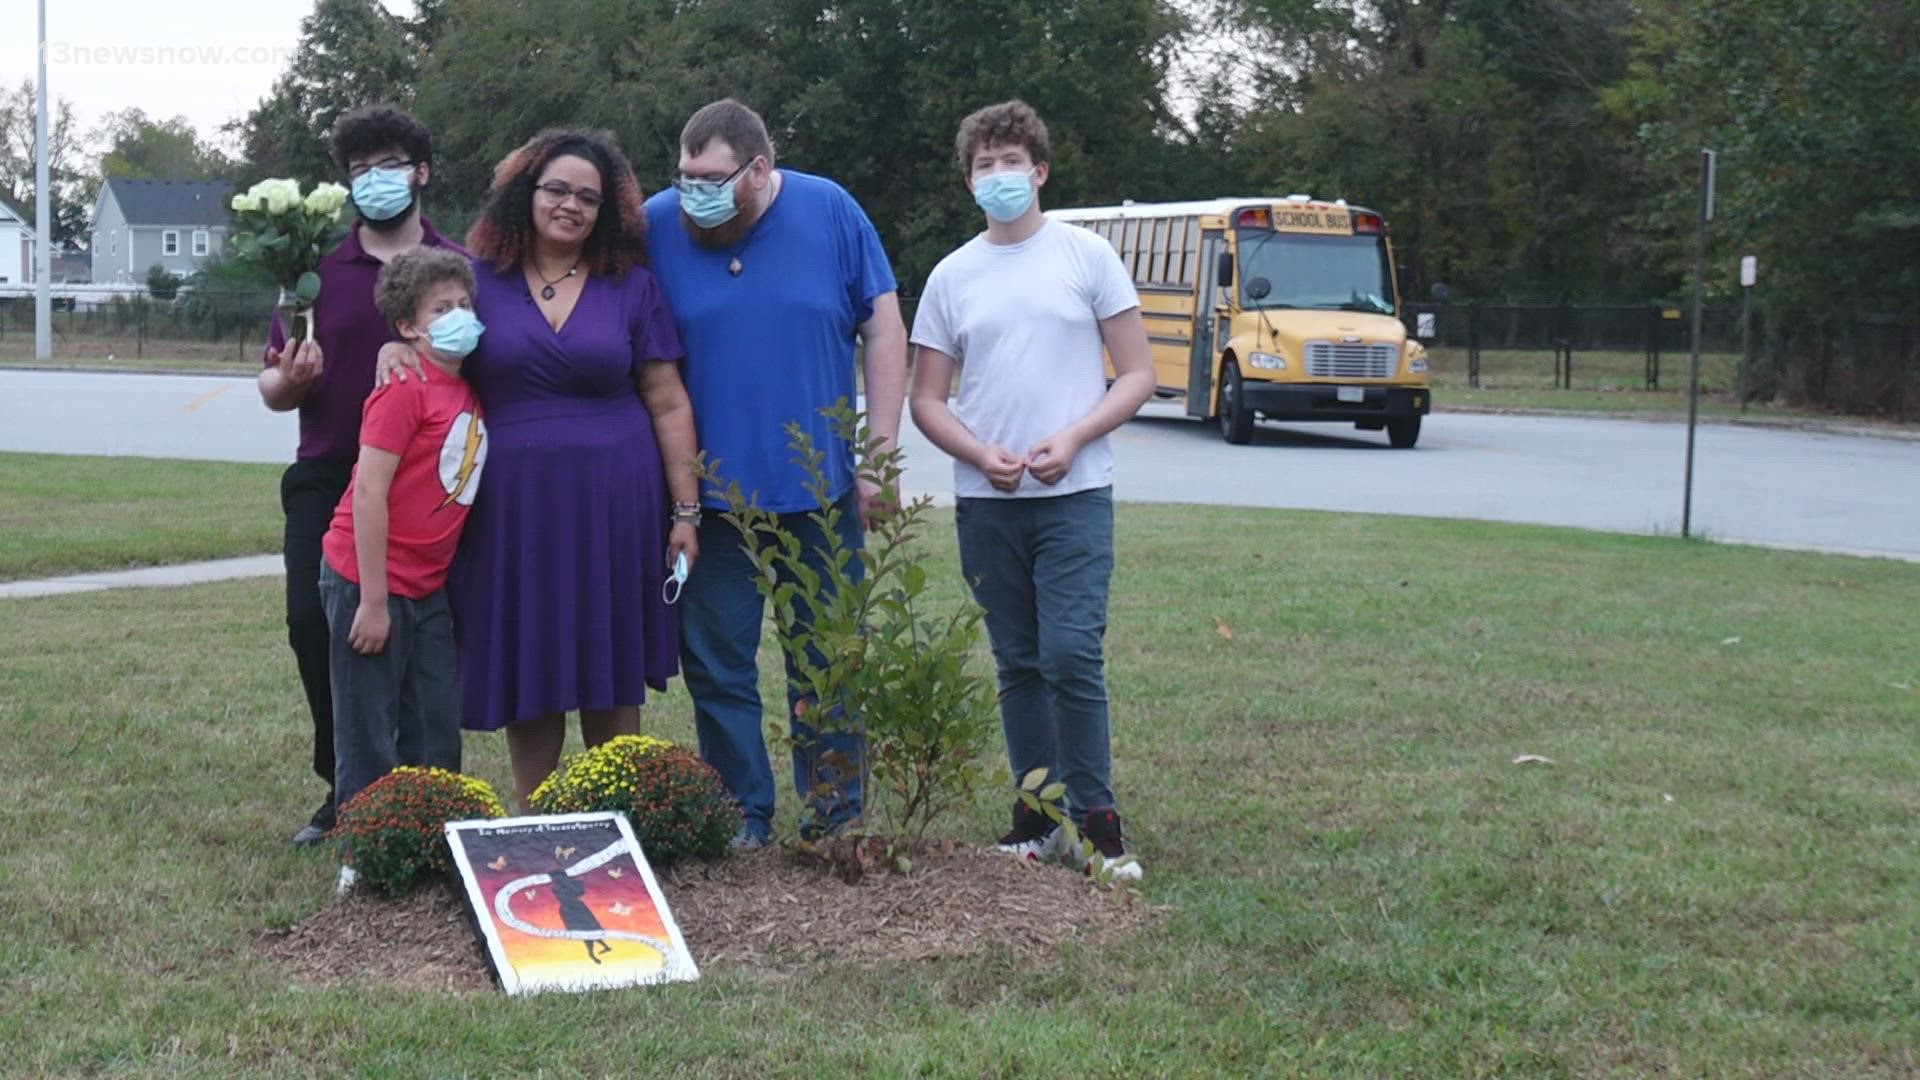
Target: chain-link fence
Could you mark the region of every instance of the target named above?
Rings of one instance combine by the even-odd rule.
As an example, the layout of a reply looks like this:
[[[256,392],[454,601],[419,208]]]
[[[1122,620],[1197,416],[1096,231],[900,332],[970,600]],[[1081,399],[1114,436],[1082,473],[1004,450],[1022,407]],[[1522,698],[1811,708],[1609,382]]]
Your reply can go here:
[[[157,367],[241,368],[258,365],[273,305],[273,294],[258,292],[214,292],[189,289],[168,302],[144,296],[120,297],[96,304],[57,303],[51,315],[54,359],[69,363],[145,361]],[[34,356],[34,314],[32,298],[0,298],[0,359],[25,360]]]
[[[1640,305],[1490,304],[1408,304],[1403,313],[1408,329],[1427,343],[1438,384],[1502,389],[1673,390],[1686,387],[1692,344],[1690,310],[1677,302]],[[1700,347],[1703,391],[1744,401],[1759,400],[1906,419],[1920,415],[1920,360],[1915,344],[1920,332],[1913,320],[1882,316],[1827,318],[1792,312],[1753,312],[1749,323],[1738,305],[1706,305],[1701,312]]]

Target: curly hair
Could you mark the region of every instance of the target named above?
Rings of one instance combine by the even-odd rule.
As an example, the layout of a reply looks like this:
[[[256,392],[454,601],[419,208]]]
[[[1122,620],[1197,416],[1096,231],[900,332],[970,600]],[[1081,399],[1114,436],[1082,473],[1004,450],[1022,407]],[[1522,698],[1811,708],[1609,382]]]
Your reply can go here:
[[[605,276],[620,276],[632,265],[647,265],[644,196],[629,162],[611,132],[557,128],[544,130],[501,160],[495,168],[487,206],[466,237],[467,248],[501,272],[520,262],[531,248],[534,230],[532,209],[535,187],[542,172],[558,157],[575,156],[592,163],[601,176],[604,199],[583,250],[583,263],[591,272]]]
[[[388,150],[399,150],[415,163],[432,161],[432,145],[430,133],[422,123],[409,113],[391,105],[377,104],[360,107],[341,116],[333,128],[330,143],[331,153],[338,168],[345,173],[351,157]]]
[[[471,297],[476,288],[476,282],[469,260],[449,248],[421,247],[397,255],[382,268],[377,278],[374,299],[380,314],[397,330],[399,321],[413,319],[425,295],[438,285],[451,281],[462,283]]]
[[[982,108],[969,115],[961,122],[956,139],[958,161],[963,174],[971,174],[972,159],[979,150],[990,147],[1018,145],[1025,148],[1035,165],[1049,161],[1050,143],[1047,127],[1035,111],[1023,101],[1012,100]]]

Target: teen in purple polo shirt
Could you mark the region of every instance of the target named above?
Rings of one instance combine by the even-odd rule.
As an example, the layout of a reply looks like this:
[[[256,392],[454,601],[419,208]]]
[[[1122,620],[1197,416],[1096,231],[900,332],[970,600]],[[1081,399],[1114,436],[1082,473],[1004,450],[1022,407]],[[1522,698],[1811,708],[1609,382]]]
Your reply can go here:
[[[322,539],[350,480],[357,455],[363,406],[372,388],[375,361],[381,345],[394,338],[393,328],[374,305],[374,285],[381,269],[392,257],[424,245],[463,250],[440,236],[420,212],[420,194],[430,178],[431,136],[410,113],[378,104],[350,112],[337,122],[331,138],[332,157],[347,177],[360,218],[340,246],[323,258],[318,270],[323,288],[315,307],[313,340],[290,344],[276,314],[258,384],[264,402],[272,411],[299,411],[300,441],[296,461],[283,473],[281,496],[285,518],[284,551],[289,635],[313,723],[313,771],[329,785],[327,799],[292,839],[300,847],[320,843],[334,827],[334,744],[329,667],[329,630],[318,586]]]

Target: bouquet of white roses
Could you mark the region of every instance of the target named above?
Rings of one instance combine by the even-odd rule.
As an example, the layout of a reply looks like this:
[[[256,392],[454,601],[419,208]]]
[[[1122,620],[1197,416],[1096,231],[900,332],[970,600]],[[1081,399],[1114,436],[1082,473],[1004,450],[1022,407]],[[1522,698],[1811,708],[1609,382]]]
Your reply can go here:
[[[290,179],[265,179],[232,199],[231,206],[237,220],[232,243],[237,260],[263,270],[281,290],[280,305],[288,309],[288,340],[311,338],[310,309],[322,290],[317,268],[321,258],[344,238],[347,230],[342,213],[349,192],[339,184],[321,183],[303,197],[298,182]]]

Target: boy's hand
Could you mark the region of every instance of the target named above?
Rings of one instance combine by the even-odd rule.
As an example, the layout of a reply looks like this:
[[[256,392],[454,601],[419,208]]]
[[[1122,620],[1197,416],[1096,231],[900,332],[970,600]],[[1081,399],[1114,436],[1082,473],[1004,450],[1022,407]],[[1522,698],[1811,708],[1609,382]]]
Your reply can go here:
[[[390,633],[390,616],[387,606],[383,603],[376,605],[362,603],[357,609],[348,637],[350,647],[364,655],[376,655],[383,651]]]
[[[1050,486],[1056,484],[1067,475],[1081,446],[1074,438],[1061,431],[1034,445],[1028,455],[1029,465],[1028,470],[1039,482]]]
[[[1028,468],[1028,460],[1015,457],[1003,448],[991,445],[975,464],[986,476],[992,486],[999,491],[1012,492],[1017,489],[1022,475]]]
[[[377,358],[374,384],[376,388],[384,387],[391,382],[406,382],[409,372],[424,379],[424,361],[416,350],[401,342],[390,342],[382,346]]]
[[[318,341],[305,340],[297,343],[289,341],[279,351],[270,353],[270,359],[288,385],[295,387],[303,387],[317,380],[324,372],[324,356]]]

